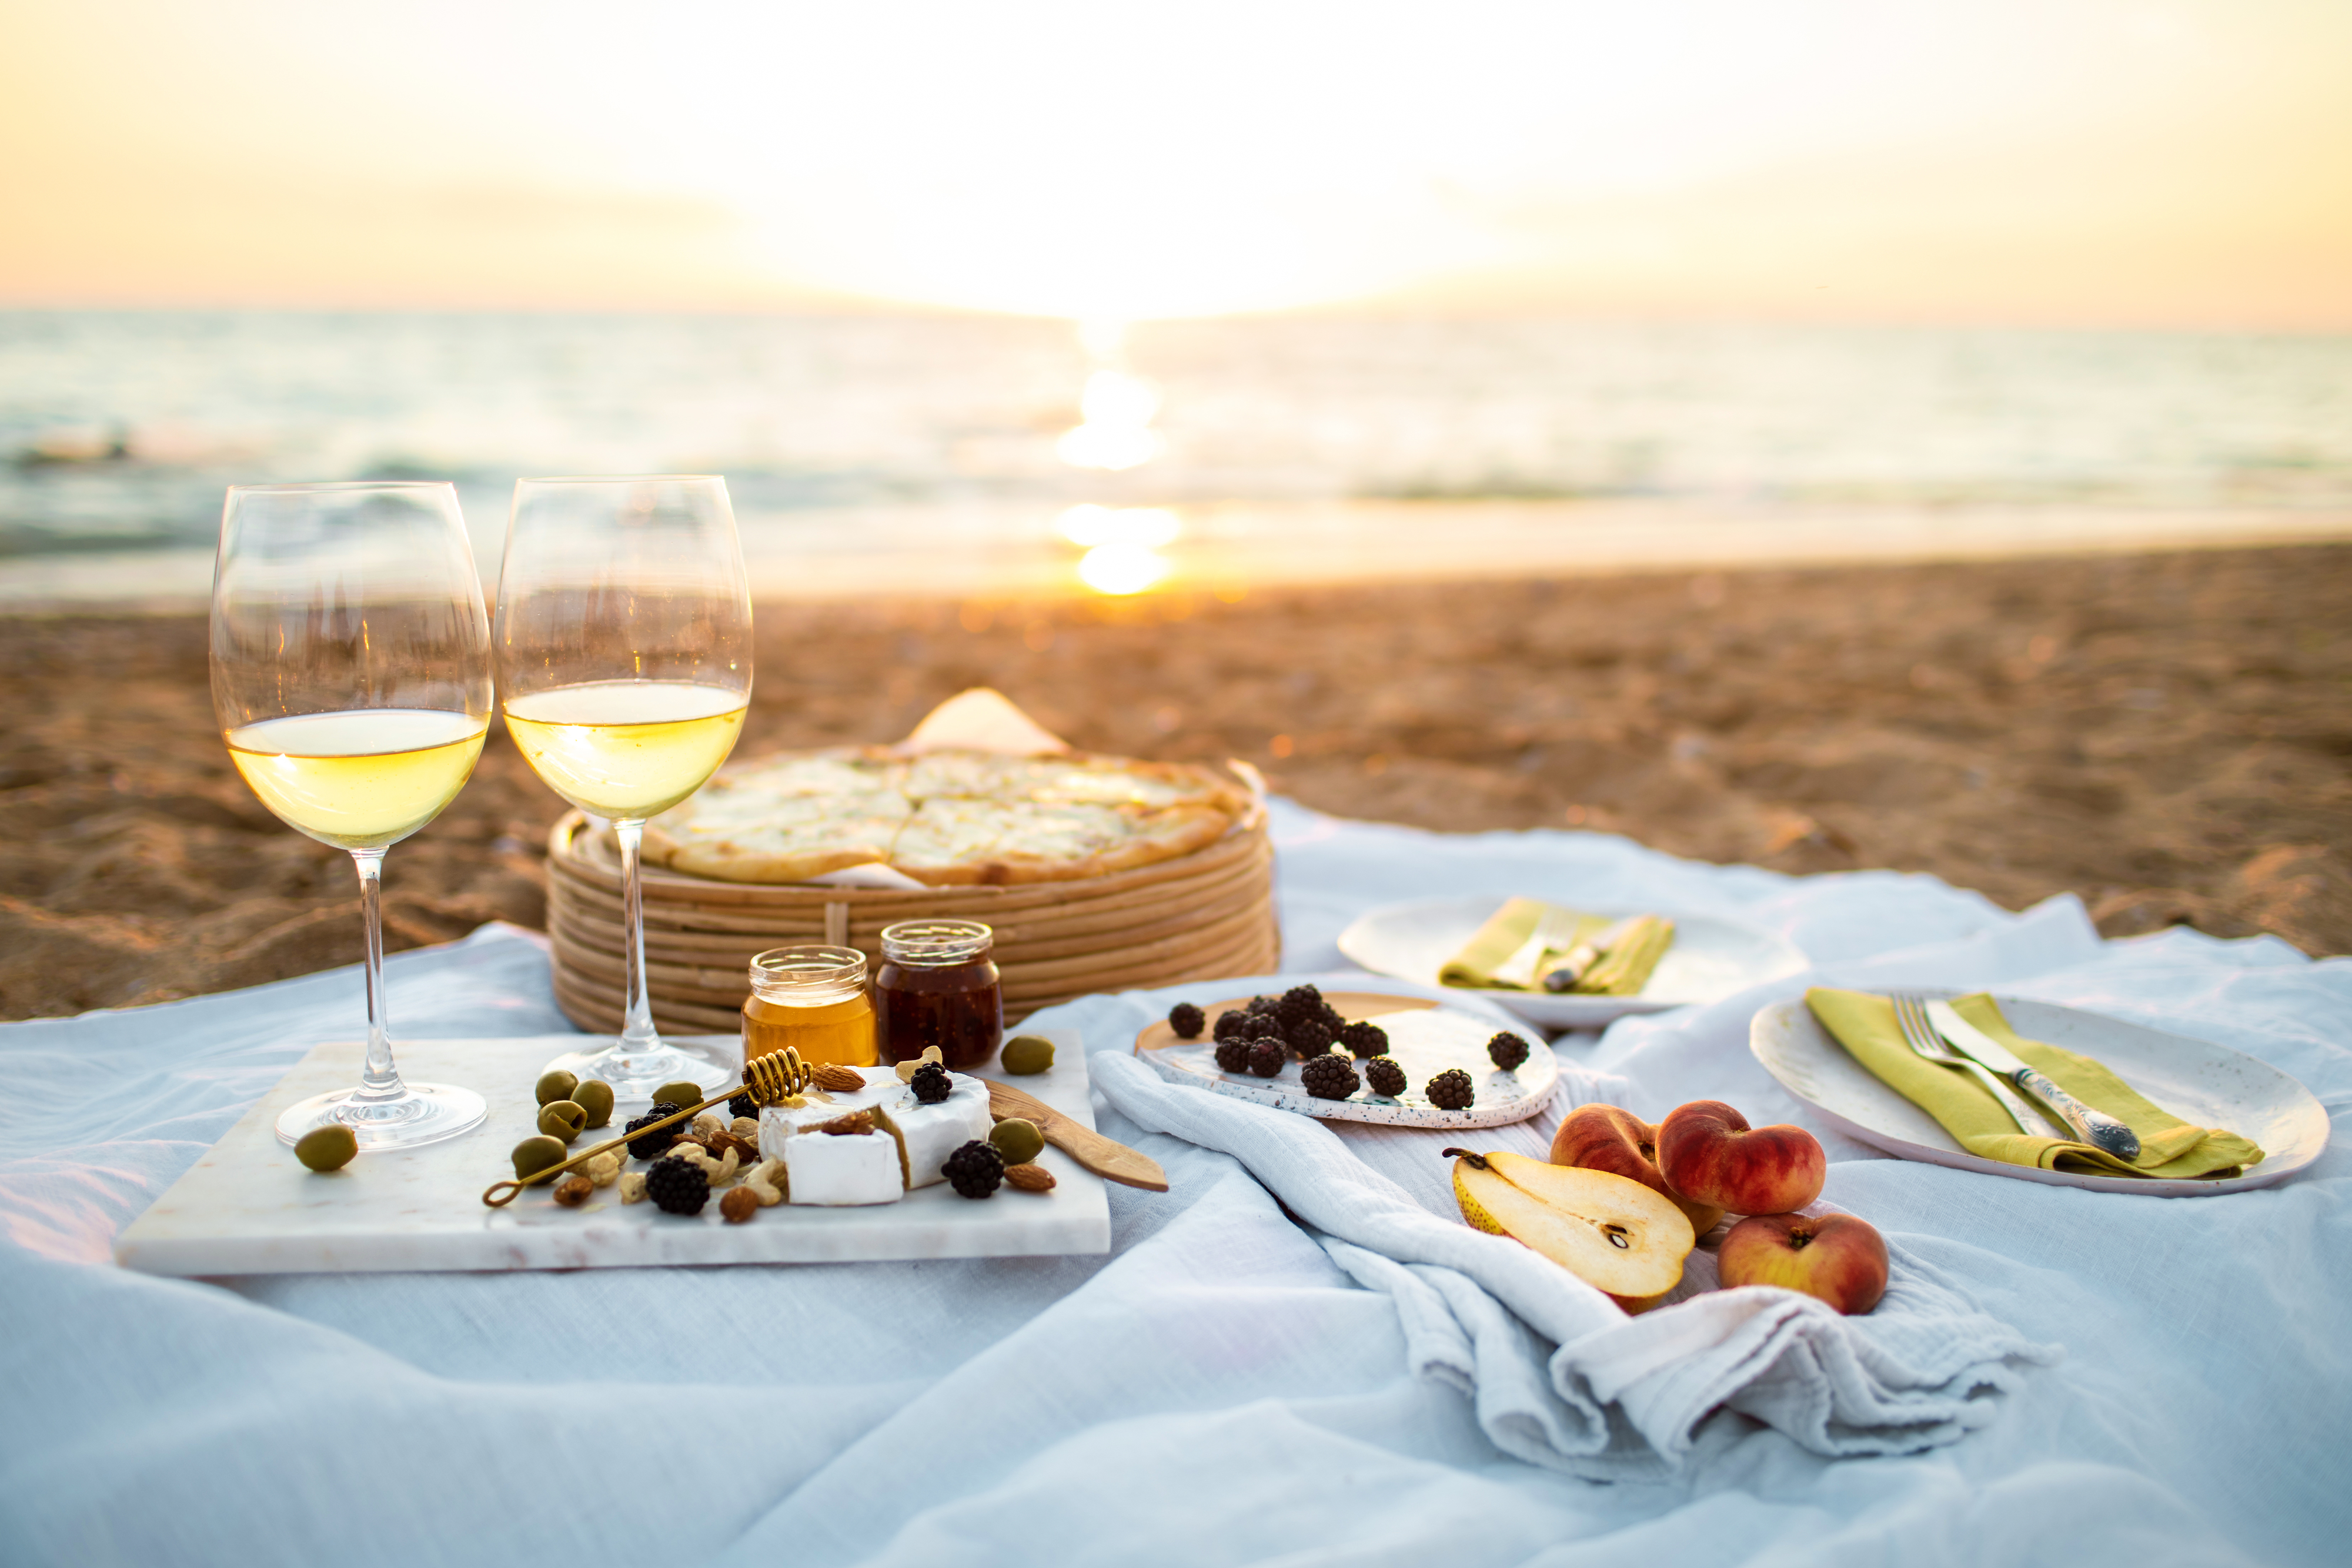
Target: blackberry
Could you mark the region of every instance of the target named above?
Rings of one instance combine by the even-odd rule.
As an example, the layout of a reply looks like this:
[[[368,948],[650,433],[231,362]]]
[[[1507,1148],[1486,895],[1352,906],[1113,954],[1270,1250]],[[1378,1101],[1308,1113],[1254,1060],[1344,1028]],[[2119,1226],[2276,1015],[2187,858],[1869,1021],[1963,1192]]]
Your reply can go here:
[[[646,1174],[646,1195],[659,1208],[667,1213],[688,1216],[699,1214],[709,1197],[709,1180],[699,1165],[679,1157],[667,1157],[657,1160]]]
[[[980,1199],[991,1197],[1004,1178],[1005,1161],[992,1143],[980,1140],[968,1141],[949,1156],[941,1167],[943,1175],[958,1193],[966,1198]]]
[[[749,1092],[734,1094],[728,1102],[730,1117],[756,1119],[759,1114],[759,1105]]]
[[[1302,1018],[1289,1027],[1286,1037],[1289,1048],[1304,1060],[1318,1057],[1329,1052],[1333,1040],[1332,1032],[1318,1018]]]
[[[1505,1071],[1514,1071],[1528,1060],[1530,1051],[1527,1042],[1515,1033],[1508,1031],[1498,1031],[1487,1043],[1487,1053],[1497,1067]]]
[[[1374,1093],[1384,1097],[1394,1098],[1403,1094],[1407,1086],[1406,1075],[1401,1066],[1392,1058],[1383,1055],[1372,1058],[1365,1064],[1365,1074]]]
[[[1276,1004],[1277,1014],[1288,1028],[1304,1019],[1319,1018],[1325,1004],[1319,990],[1310,983],[1287,989]]]
[[[1246,1010],[1252,1015],[1272,1015],[1276,1011],[1278,1005],[1277,998],[1261,995],[1253,997],[1246,1005]]]
[[[1250,1053],[1247,1064],[1250,1072],[1262,1078],[1273,1078],[1280,1072],[1286,1059],[1286,1051],[1277,1040],[1259,1039],[1250,1042]]]
[[[952,1092],[951,1073],[939,1062],[927,1062],[916,1070],[908,1082],[919,1103],[935,1104],[946,1101]]]
[[[1244,1031],[1252,1017],[1244,1009],[1232,1009],[1221,1013],[1214,1021],[1213,1035],[1214,1040],[1221,1042],[1238,1038],[1245,1038]]]
[[[673,1129],[666,1128],[659,1132],[629,1139],[628,1151],[633,1157],[645,1160],[658,1160],[675,1140],[677,1134]],[[642,1127],[674,1114],[684,1107],[667,1102],[656,1102],[645,1115],[628,1120],[625,1124],[625,1133],[634,1134]]]
[[[1389,1041],[1384,1030],[1367,1019],[1347,1024],[1337,1032],[1338,1042],[1357,1059],[1385,1057],[1389,1049]]]
[[[1358,1075],[1347,1058],[1333,1054],[1322,1054],[1309,1061],[1302,1070],[1302,1080],[1308,1092],[1318,1098],[1342,1100],[1354,1093],[1360,1085]]]
[[[1205,1020],[1202,1011],[1197,1005],[1190,1002],[1181,1002],[1172,1006],[1168,1014],[1168,1022],[1171,1030],[1178,1037],[1188,1040],[1196,1039],[1202,1034]]]
[[[1270,1040],[1281,1045],[1287,1044],[1285,1028],[1279,1019],[1270,1013],[1251,1016],[1242,1029],[1241,1037],[1252,1040]]]
[[[1228,1073],[1239,1073],[1247,1071],[1255,1041],[1237,1038],[1230,1038],[1219,1041],[1215,1048],[1215,1060],[1220,1070]]]
[[[1425,1086],[1425,1092],[1432,1104],[1444,1110],[1464,1110],[1470,1107],[1475,1098],[1475,1085],[1468,1073],[1459,1068],[1447,1070],[1433,1077]]]

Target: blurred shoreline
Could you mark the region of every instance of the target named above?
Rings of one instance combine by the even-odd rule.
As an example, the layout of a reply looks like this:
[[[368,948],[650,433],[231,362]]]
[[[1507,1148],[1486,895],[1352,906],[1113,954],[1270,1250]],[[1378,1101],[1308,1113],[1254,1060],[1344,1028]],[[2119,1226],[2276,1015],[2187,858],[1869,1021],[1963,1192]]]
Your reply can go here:
[[[1230,503],[1166,507],[1099,508],[1101,543],[1076,544],[1030,508],[863,507],[796,513],[787,524],[753,517],[741,527],[755,600],[1045,600],[1151,593],[1223,595],[1281,587],[1953,561],[2286,546],[2352,539],[2352,507],[2133,507],[1988,506],[1725,506],[1678,501],[1498,499]],[[0,614],[181,614],[203,612],[208,600],[213,552],[195,549],[0,556]],[[487,595],[494,591],[499,561],[478,530],[478,559]]]
[[[2352,537],[2352,335],[1488,318],[1267,317],[1079,326],[1049,319],[940,315],[679,317],[511,312],[0,311],[0,607],[201,601],[227,483],[442,478],[457,486],[484,579],[494,579],[516,475],[703,473],[726,475],[759,595],[1034,597],[1163,586],[1170,590],[1800,562],[1929,559]]]

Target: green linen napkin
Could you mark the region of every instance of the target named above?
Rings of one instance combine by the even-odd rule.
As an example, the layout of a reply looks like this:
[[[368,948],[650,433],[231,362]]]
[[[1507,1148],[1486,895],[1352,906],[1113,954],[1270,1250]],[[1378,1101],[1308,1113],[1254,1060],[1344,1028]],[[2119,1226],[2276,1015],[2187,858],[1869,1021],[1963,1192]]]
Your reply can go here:
[[[1505,902],[1440,970],[1440,984],[1455,988],[1529,989],[1496,977],[1496,972],[1522,953],[1548,915],[1555,917],[1544,958],[1556,957],[1601,934],[1616,922],[1612,917],[1560,908],[1534,898],[1512,897]],[[1588,971],[1578,995],[1637,995],[1673,940],[1673,923],[1645,916],[1642,923]],[[1538,977],[1546,967],[1540,961],[1532,967]]]
[[[2141,1140],[2140,1155],[2128,1163],[2081,1141],[2020,1134],[2005,1108],[1972,1074],[1922,1059],[1906,1045],[1888,998],[1869,993],[1817,988],[1807,991],[1806,1002],[1817,1019],[1864,1068],[1933,1116],[1966,1151],[1985,1158],[2042,1168],[2104,1176],[2171,1178],[2233,1176],[2264,1157],[2259,1145],[2236,1133],[2190,1125],[2158,1108],[2094,1059],[2016,1035],[1990,995],[1956,998],[1951,1005],[1963,1018],[2088,1105],[2126,1122]]]

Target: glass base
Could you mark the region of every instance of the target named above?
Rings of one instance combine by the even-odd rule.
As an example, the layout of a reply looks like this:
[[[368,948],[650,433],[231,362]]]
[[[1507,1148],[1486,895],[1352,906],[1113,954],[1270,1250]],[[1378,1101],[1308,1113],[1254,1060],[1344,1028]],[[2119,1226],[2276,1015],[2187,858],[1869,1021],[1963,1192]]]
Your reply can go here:
[[[458,1086],[409,1082],[399,1094],[384,1099],[363,1099],[357,1088],[317,1095],[298,1103],[281,1113],[275,1125],[278,1139],[290,1146],[313,1129],[332,1122],[351,1127],[361,1154],[417,1147],[457,1136],[483,1124],[487,1108],[482,1095]]]
[[[701,1087],[706,1097],[740,1082],[742,1064],[740,1040],[725,1037],[710,1040],[662,1040],[652,1048],[625,1051],[618,1040],[594,1050],[569,1052],[550,1061],[541,1071],[567,1071],[583,1080],[599,1079],[611,1086],[617,1102],[649,1101],[654,1090],[671,1082],[689,1080]]]

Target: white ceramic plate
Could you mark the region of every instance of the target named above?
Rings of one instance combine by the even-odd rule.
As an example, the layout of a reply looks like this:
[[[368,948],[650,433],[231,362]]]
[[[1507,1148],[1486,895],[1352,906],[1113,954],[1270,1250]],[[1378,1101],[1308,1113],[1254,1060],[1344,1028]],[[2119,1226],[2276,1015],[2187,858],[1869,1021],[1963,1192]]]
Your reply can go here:
[[[1465,989],[1531,1022],[1551,1029],[1597,1028],[1626,1014],[1655,1012],[1684,1005],[1711,1003],[1759,983],[1803,971],[1808,963],[1802,952],[1783,939],[1761,930],[1709,916],[1676,915],[1670,911],[1592,909],[1612,918],[1640,913],[1667,913],[1676,923],[1676,937],[1640,994],[1632,997],[1564,996],[1503,989]],[[1384,905],[1358,918],[1339,938],[1339,947],[1349,959],[1374,973],[1435,986],[1440,969],[1505,902],[1492,894]]]
[[[1307,1093],[1301,1081],[1301,1063],[1292,1058],[1275,1079],[1225,1073],[1217,1067],[1208,1030],[1198,1040],[1181,1040],[1162,1019],[1139,1033],[1134,1051],[1139,1059],[1164,1078],[1230,1096],[1321,1118],[1433,1129],[1488,1127],[1528,1119],[1544,1110],[1558,1082],[1558,1062],[1549,1045],[1525,1030],[1516,1030],[1528,1044],[1529,1057],[1514,1072],[1497,1070],[1486,1049],[1498,1030],[1493,1019],[1418,998],[1381,994],[1326,992],[1325,999],[1349,1020],[1370,1019],[1389,1035],[1390,1052],[1407,1074],[1407,1092],[1394,1100],[1374,1095],[1367,1085],[1345,1101],[1320,1099]],[[1472,1106],[1457,1112],[1431,1104],[1423,1089],[1430,1078],[1452,1067],[1468,1071],[1475,1090]],[[1208,1019],[1247,1005],[1248,997],[1202,1004]]]
[[[2050,1171],[1986,1159],[1966,1153],[1931,1116],[1864,1070],[1822,1026],[1801,999],[1765,1008],[1751,1020],[1751,1052],[1779,1082],[1842,1132],[1898,1157],[2045,1184],[2152,1197],[2207,1196],[2264,1186],[2283,1180],[2315,1162],[2328,1142],[2329,1122],[2324,1107],[2300,1082],[2264,1063],[2222,1047],[2052,1004],[1999,997],[1999,1004],[2014,1030],[2026,1037],[2099,1059],[2149,1100],[2186,1122],[2237,1132],[2261,1145],[2266,1157],[2242,1176],[2225,1179],[2144,1179]]]

